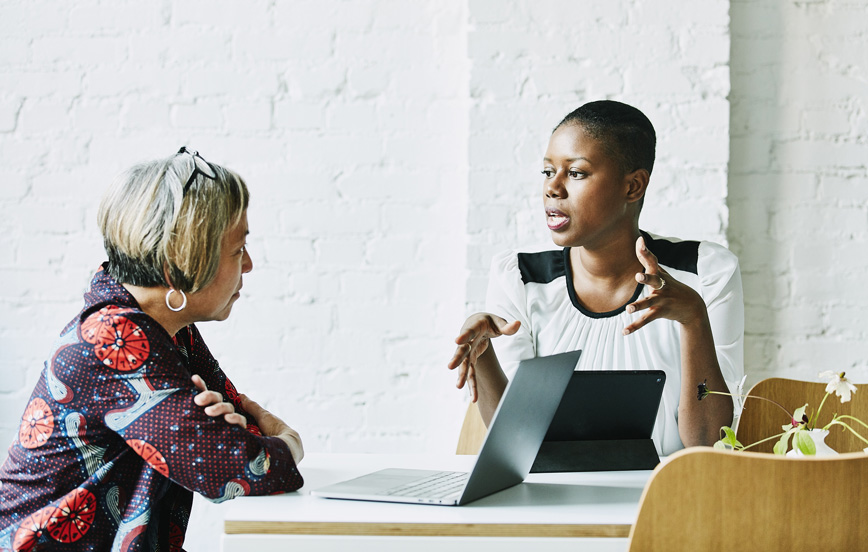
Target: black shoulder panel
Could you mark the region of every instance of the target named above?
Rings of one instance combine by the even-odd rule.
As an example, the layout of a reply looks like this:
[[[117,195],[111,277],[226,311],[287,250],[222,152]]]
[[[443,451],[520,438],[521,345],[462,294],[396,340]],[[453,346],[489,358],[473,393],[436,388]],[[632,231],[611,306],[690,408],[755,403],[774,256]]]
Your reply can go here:
[[[654,239],[646,233],[642,232],[649,250],[656,255],[660,264],[679,270],[692,273],[697,275],[697,266],[699,241],[681,241],[675,242],[662,239]]]
[[[565,263],[566,250],[557,250],[553,251],[546,251],[535,253],[518,253],[518,266],[524,283],[548,283],[566,274]]]

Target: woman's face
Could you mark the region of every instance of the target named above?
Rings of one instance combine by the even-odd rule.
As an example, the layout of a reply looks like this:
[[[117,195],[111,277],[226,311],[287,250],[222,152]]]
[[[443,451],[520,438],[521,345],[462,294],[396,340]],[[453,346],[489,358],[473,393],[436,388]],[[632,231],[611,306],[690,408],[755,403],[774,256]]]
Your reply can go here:
[[[633,215],[627,199],[629,180],[616,163],[597,140],[589,136],[580,125],[566,123],[552,134],[544,159],[543,173],[544,177],[543,188],[547,224],[557,245],[573,247],[592,247],[606,244],[613,229],[622,227],[625,222],[633,224]]]
[[[246,247],[246,238],[249,232],[247,214],[245,210],[238,223],[234,227],[230,227],[223,235],[217,273],[213,281],[199,291],[190,295],[190,308],[197,321],[216,320],[225,320],[229,315],[234,303],[240,296],[240,290],[242,286],[242,275],[251,271],[253,264]]]

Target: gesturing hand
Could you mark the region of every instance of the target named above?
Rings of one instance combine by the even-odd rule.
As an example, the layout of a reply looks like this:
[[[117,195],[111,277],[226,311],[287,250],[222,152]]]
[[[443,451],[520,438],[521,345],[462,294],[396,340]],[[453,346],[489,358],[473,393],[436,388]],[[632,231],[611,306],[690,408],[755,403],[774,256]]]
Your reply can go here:
[[[299,434],[279,418],[262,407],[257,403],[243,394],[239,394],[239,399],[242,408],[253,417],[262,432],[262,435],[279,438],[286,443],[293,457],[294,461],[298,464],[304,456],[303,445]]]
[[[635,278],[638,282],[651,287],[652,291],[647,297],[636,301],[626,307],[627,313],[648,310],[631,324],[624,328],[623,333],[627,335],[641,328],[650,322],[659,318],[674,320],[684,325],[690,324],[707,316],[705,304],[697,292],[690,287],[676,280],[658,264],[657,257],[647,248],[643,236],[636,241],[636,255],[645,269],[645,273],[637,273]]]
[[[472,401],[477,402],[478,394],[476,382],[476,372],[477,360],[488,348],[490,339],[502,335],[512,335],[516,333],[521,325],[519,321],[508,322],[499,316],[487,313],[478,313],[468,317],[455,341],[458,346],[454,355],[447,366],[450,370],[460,367],[457,384],[459,389],[464,387],[467,382],[470,388]]]
[[[230,402],[224,402],[221,393],[214,391],[209,391],[203,379],[198,374],[191,377],[195,387],[200,391],[194,398],[194,403],[205,408],[204,409],[205,414],[211,417],[217,417],[222,416],[226,422],[243,428],[247,428],[247,422],[244,416],[235,412],[234,405]]]

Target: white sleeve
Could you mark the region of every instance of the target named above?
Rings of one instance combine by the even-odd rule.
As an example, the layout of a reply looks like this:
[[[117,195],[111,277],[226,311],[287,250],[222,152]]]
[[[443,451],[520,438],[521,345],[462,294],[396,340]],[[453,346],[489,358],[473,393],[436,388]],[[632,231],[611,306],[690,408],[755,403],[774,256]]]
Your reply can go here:
[[[744,306],[742,285],[737,257],[727,249],[715,243],[702,241],[699,246],[697,269],[700,279],[700,292],[706,304],[717,356],[721,371],[731,393],[738,393],[744,376]],[[740,414],[741,399],[735,398],[736,417]]]
[[[492,260],[486,302],[486,311],[501,317],[509,322],[517,320],[522,324],[514,336],[501,336],[491,341],[505,375],[511,379],[516,371],[520,361],[536,357],[532,326],[527,307],[527,297],[518,264],[517,254],[513,250],[496,254]]]

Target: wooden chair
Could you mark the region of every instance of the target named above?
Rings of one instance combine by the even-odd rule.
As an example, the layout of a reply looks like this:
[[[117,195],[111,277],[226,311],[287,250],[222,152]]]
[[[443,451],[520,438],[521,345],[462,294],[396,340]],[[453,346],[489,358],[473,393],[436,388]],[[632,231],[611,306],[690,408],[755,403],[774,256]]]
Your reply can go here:
[[[459,436],[456,452],[459,455],[477,455],[487,433],[487,428],[482,419],[476,404],[471,402],[468,406]]]
[[[868,455],[862,452],[829,457],[788,458],[771,454],[724,451],[702,446],[679,451],[657,467],[643,492],[637,520],[630,532],[630,552],[660,551],[801,550],[822,551],[847,551],[868,550]]]
[[[760,381],[752,387],[748,394],[773,400],[780,404],[790,412],[808,403],[808,412],[815,412],[820,405],[825,394],[826,383],[794,380],[782,378],[771,378]],[[736,429],[737,439],[745,446],[782,432],[780,427],[790,422],[786,413],[770,402],[746,397],[743,410]],[[834,413],[853,415],[868,424],[868,387],[857,386],[857,392],[852,395],[851,402],[840,403],[840,398],[833,394],[827,399],[820,414],[818,426],[826,425]],[[849,452],[862,451],[867,445],[846,429],[839,426],[833,426],[824,442],[837,452]],[[776,440],[772,440],[748,449],[754,452],[772,452]],[[868,430],[854,422],[851,426],[863,436],[868,438]]]

